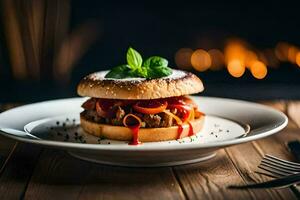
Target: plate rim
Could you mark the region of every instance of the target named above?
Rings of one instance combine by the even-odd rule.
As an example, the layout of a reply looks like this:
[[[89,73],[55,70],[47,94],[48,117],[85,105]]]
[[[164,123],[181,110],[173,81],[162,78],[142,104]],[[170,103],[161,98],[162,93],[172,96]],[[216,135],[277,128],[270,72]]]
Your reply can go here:
[[[59,141],[41,140],[25,138],[19,136],[13,135],[5,131],[0,127],[0,134],[18,141],[23,142],[39,145],[51,147],[55,147],[72,149],[89,150],[114,151],[160,151],[181,150],[204,149],[210,148],[214,148],[216,149],[228,146],[239,144],[256,140],[264,138],[269,136],[278,132],[287,126],[288,122],[288,117],[282,112],[270,107],[260,104],[252,102],[241,100],[225,98],[214,97],[198,96],[191,96],[194,98],[199,98],[212,99],[224,101],[229,101],[237,103],[242,103],[251,104],[259,108],[268,110],[275,113],[283,119],[283,121],[271,130],[264,131],[260,131],[254,135],[247,135],[241,138],[237,138],[230,140],[218,142],[214,142],[205,144],[199,144],[183,143],[180,145],[167,145],[158,147],[156,146],[145,146],[141,145],[126,147],[128,146],[108,145],[110,146],[96,144],[74,143],[63,142]],[[70,100],[68,101],[83,99],[87,97],[76,97],[74,98],[67,98],[51,100],[43,101],[35,103],[25,105],[21,106],[2,112],[0,115],[10,112],[14,110],[40,104],[57,102]]]
[[[36,139],[41,139],[35,135],[31,133],[32,128],[33,128],[42,123],[52,121],[56,121],[60,120],[57,118],[69,118],[69,119],[74,117],[74,115],[78,115],[78,113],[68,113],[70,114],[66,114],[53,117],[45,118],[30,122],[24,126],[24,132],[28,134],[31,136],[38,138]],[[216,118],[222,120],[228,121],[237,125],[244,130],[244,133],[239,135],[240,136],[233,137],[230,139],[223,140],[215,142],[209,142],[212,143],[216,143],[220,142],[234,139],[238,138],[242,138],[246,136],[250,131],[250,127],[248,124],[244,124],[240,122],[223,117],[215,115],[211,115],[209,114],[205,116],[211,118]],[[111,144],[109,145],[114,147],[116,146],[119,146],[119,144]],[[40,140],[47,141],[54,141],[52,140],[42,139]],[[196,143],[199,145],[203,145],[203,143]],[[77,144],[83,144],[81,143],[74,143]],[[56,140],[55,142],[61,142]],[[87,143],[87,144],[91,145],[91,143]],[[161,141],[164,142],[169,142],[167,141]],[[171,144],[174,145],[179,145],[177,144]],[[185,143],[181,143],[180,145],[183,144]],[[157,143],[159,142],[154,142]],[[186,143],[189,144],[191,143]],[[98,145],[100,144],[95,144]]]

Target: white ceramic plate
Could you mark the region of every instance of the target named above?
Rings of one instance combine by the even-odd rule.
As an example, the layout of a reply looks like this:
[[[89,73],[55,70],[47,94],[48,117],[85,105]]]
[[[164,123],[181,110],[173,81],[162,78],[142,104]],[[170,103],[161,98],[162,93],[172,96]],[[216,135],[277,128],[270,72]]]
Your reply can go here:
[[[20,141],[52,147],[65,149],[73,156],[86,160],[107,164],[127,166],[166,166],[184,164],[202,161],[213,157],[216,150],[228,146],[262,138],[278,132],[286,126],[288,121],[286,116],[282,113],[271,108],[261,105],[244,101],[228,99],[205,97],[192,97],[203,112],[207,114],[203,131],[192,137],[175,141],[146,143],[136,146],[129,145],[125,142],[104,140],[88,135],[80,129],[78,116],[82,109],[80,106],[86,98],[76,98],[56,100],[32,104],[12,109],[0,114],[0,131],[4,135]]]

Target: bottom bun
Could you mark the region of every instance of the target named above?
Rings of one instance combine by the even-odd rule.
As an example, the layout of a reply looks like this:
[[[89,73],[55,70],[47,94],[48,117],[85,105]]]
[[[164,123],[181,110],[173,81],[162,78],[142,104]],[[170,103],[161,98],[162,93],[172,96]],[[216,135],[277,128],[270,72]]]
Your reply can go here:
[[[114,126],[105,124],[101,124],[90,121],[81,116],[80,118],[81,124],[81,128],[88,133],[98,137],[103,137],[109,139],[115,140],[132,141],[132,132],[129,128],[122,126]],[[154,142],[161,141],[174,140],[178,139],[178,126],[171,126],[173,127],[151,128],[140,128],[139,133],[139,141],[144,142]],[[190,122],[193,128],[194,133],[198,133],[202,129],[204,122],[205,117],[201,115],[201,117]],[[182,125],[183,129],[181,136],[181,138],[187,137],[189,132],[189,128],[190,128],[188,124]]]

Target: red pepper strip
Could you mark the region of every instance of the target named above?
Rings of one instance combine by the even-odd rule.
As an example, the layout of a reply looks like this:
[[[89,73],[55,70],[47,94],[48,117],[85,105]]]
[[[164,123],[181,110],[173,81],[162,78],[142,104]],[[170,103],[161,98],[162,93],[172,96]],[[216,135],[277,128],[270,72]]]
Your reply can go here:
[[[142,102],[137,102],[134,106],[133,104],[133,109],[138,112],[145,114],[155,114],[163,112],[167,107],[168,105],[167,101],[163,102],[162,104],[158,102],[159,105],[156,107],[144,107],[140,105],[141,103]]]
[[[188,120],[191,112],[192,109],[194,109],[186,105],[172,104],[173,105],[169,105],[168,108],[175,108],[182,112],[183,113],[182,120],[184,122]]]
[[[174,119],[175,119],[177,125],[181,125],[182,123],[182,121],[179,117],[167,110],[164,110],[163,112],[169,115]]]

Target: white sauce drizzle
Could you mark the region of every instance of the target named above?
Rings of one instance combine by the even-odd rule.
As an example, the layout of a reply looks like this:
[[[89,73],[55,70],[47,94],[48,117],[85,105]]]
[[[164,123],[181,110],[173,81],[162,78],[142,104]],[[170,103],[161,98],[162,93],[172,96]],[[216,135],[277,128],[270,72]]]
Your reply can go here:
[[[110,80],[124,82],[133,82],[147,80],[144,78],[127,78],[121,79],[109,78],[105,78],[105,75],[110,71],[100,71],[98,72],[92,73],[89,77],[94,80]],[[179,70],[172,69],[172,74],[168,76],[160,78],[163,79],[178,79],[183,77],[186,76],[186,72]]]

